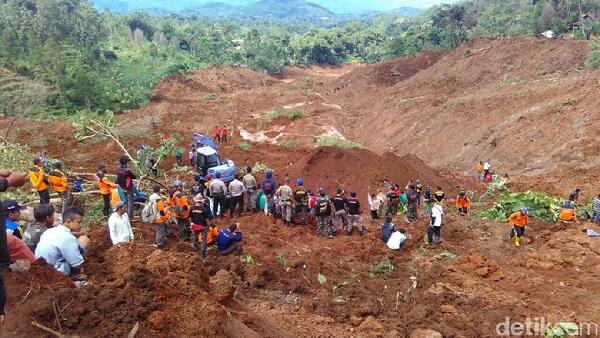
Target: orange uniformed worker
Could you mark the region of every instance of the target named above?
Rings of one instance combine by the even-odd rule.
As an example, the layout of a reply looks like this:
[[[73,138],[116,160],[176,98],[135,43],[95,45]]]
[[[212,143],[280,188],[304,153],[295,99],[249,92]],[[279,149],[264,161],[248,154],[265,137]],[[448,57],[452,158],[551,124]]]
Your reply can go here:
[[[53,190],[58,193],[62,201],[62,213],[70,206],[70,192],[68,188],[68,180],[67,176],[62,169],[62,164],[59,162],[55,162],[53,166],[55,168],[47,174],[47,179],[52,189]]]
[[[569,201],[567,201],[563,206],[562,204],[560,212],[559,216],[559,219],[564,222],[576,222],[578,221],[576,215],[576,210],[573,204]]]
[[[456,208],[457,208],[460,215],[464,216],[468,215],[471,206],[470,201],[470,200],[466,195],[465,191],[460,191],[460,192],[456,199]]]
[[[172,214],[175,218],[179,227],[180,233],[182,238],[181,239],[186,241],[191,239],[190,220],[190,204],[187,195],[183,191],[183,182],[177,180],[174,184],[175,190],[171,196],[170,203]]]
[[[34,166],[29,170],[28,175],[31,183],[38,193],[40,197],[40,204],[50,204],[50,196],[48,188],[48,184],[47,180],[42,164],[42,158],[35,158],[33,162]]]
[[[98,166],[98,171],[95,175],[95,178],[98,183],[98,186],[104,202],[104,207],[103,212],[104,216],[109,216],[111,209],[111,201],[113,189],[116,190],[118,186],[114,183],[109,180],[105,173],[106,171],[106,167],[105,163],[100,163]],[[118,191],[115,192],[118,194]]]
[[[521,237],[524,236],[525,228],[528,224],[528,208],[523,208],[519,211],[514,213],[509,216],[508,220],[510,224],[514,226],[511,230],[511,234],[510,237],[514,239],[515,246],[519,247],[521,245],[520,242]]]
[[[476,164],[477,178],[479,182],[481,182],[483,181],[484,169],[484,165],[483,161],[479,161],[477,165]]]

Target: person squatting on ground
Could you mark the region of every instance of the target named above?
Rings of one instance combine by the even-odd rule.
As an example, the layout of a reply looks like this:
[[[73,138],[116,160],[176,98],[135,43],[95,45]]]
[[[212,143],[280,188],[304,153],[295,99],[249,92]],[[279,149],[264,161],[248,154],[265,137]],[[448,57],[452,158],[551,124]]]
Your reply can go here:
[[[224,256],[232,254],[237,255],[241,255],[243,252],[243,236],[241,231],[237,229],[237,224],[233,223],[226,228],[220,230],[216,240],[218,250],[220,254]]]
[[[289,186],[290,182],[289,176],[284,179],[284,184],[277,190],[276,195],[278,199],[281,210],[281,214],[284,224],[290,225],[292,220],[293,206],[292,200],[293,196],[293,189]]]
[[[322,234],[330,239],[333,238],[334,229],[333,228],[333,223],[331,214],[332,210],[330,201],[323,188],[319,188],[319,197],[316,202],[315,205],[317,220],[317,234]]]
[[[407,238],[406,234],[404,229],[397,230],[394,224],[391,217],[387,216],[384,223],[381,225],[381,229],[380,238],[390,249],[396,251],[401,249],[405,245]]]
[[[252,174],[252,169],[249,165],[246,170],[246,174],[243,178],[242,181],[246,190],[245,197],[245,203],[247,211],[255,212],[257,208],[257,194],[258,188],[256,178]]]
[[[348,217],[348,221],[347,234],[350,236],[355,225],[357,227],[361,236],[364,236],[365,232],[363,221],[361,216],[360,207],[360,203],[356,197],[356,192],[351,192],[351,198],[347,200]]]
[[[466,196],[466,192],[464,191],[460,191],[459,194],[456,199],[456,207],[458,211],[461,216],[468,216],[468,215],[471,205],[470,199]]]
[[[217,173],[214,179],[211,180],[209,187],[210,195],[213,199],[213,208],[212,213],[215,217],[219,214],[221,218],[224,218],[225,206],[225,201],[228,191],[227,187],[221,179],[221,174]]]
[[[528,208],[522,208],[521,210],[510,215],[508,219],[509,224],[513,226],[510,233],[510,238],[513,239],[514,237],[514,243],[517,248],[521,245],[521,238],[525,233],[525,228],[528,224],[529,219],[528,218]]]
[[[133,232],[127,213],[127,208],[125,202],[120,202],[115,206],[114,211],[111,215],[108,220],[108,225],[110,237],[113,245],[116,245],[120,243],[126,243],[130,242],[134,240],[134,236]]]
[[[229,191],[231,196],[230,201],[230,217],[233,218],[235,211],[236,207],[239,206],[239,211],[238,215],[240,218],[244,209],[244,195],[246,192],[246,188],[243,183],[239,179],[239,175],[236,174],[233,181],[229,185]]]
[[[187,195],[183,193],[183,182],[179,181],[174,181],[174,191],[171,196],[170,204],[173,216],[174,216],[178,226],[180,234],[182,240],[187,241],[191,239],[191,232],[189,228],[190,224],[189,215],[190,217],[190,205],[189,200]]]
[[[127,212],[129,219],[133,219],[134,215],[134,181],[136,178],[136,176],[128,167],[130,160],[127,155],[124,155],[119,158],[119,162],[120,166],[116,169],[116,173],[117,177],[115,183],[120,187],[126,198]]]
[[[153,185],[153,194],[149,198],[150,203],[152,203],[153,210],[155,217],[154,223],[155,227],[155,244],[157,248],[161,249],[165,247],[166,243],[166,238],[170,232],[168,228],[168,224],[170,221],[169,206],[165,198],[160,195],[161,188],[157,185]]]
[[[345,196],[345,192],[339,187],[336,192],[336,196],[331,199],[331,203],[333,204],[334,208],[334,233],[342,230],[348,226],[348,219],[347,214],[348,216],[347,207],[348,201]]]
[[[50,204],[50,195],[48,187],[48,183],[45,172],[44,173],[43,163],[41,158],[35,158],[33,162],[33,167],[31,167],[28,174],[30,182],[33,188],[35,188],[39,195],[40,199],[40,204]]]
[[[62,224],[48,229],[42,234],[35,252],[36,258],[43,258],[59,272],[66,276],[75,275],[71,278],[78,280],[85,279],[83,272],[83,265],[85,261],[83,255],[90,243],[90,239],[83,235],[76,237],[80,233],[84,215],[83,210],[77,207],[71,207],[62,214]]]
[[[432,209],[431,220],[427,230],[427,236],[428,244],[433,244],[439,242],[441,239],[441,230],[443,214],[443,210],[442,206],[438,203],[434,203]]]
[[[98,187],[102,196],[104,204],[103,211],[103,215],[107,217],[111,214],[111,190],[116,188],[119,186],[116,184],[111,182],[106,175],[106,166],[103,162],[98,165],[98,170],[95,175],[95,179],[98,183]]]
[[[49,184],[53,191],[57,192],[62,202],[62,213],[70,206],[70,194],[67,176],[62,169],[62,164],[59,162],[55,162],[53,165],[53,170],[48,173],[47,178]]]
[[[207,235],[209,228],[208,223],[212,218],[212,214],[210,210],[210,206],[206,203],[202,195],[199,194],[193,198],[194,204],[191,209],[190,213],[191,217],[191,226],[190,228],[193,233],[192,238],[192,246],[195,251],[198,251],[198,246],[199,236],[202,236],[201,251],[203,257],[206,257],[208,244],[207,243]]]

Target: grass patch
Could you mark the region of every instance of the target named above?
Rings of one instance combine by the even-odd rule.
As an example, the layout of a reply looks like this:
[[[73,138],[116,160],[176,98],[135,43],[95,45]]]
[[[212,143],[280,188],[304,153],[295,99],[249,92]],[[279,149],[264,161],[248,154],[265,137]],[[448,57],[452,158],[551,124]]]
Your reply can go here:
[[[89,232],[95,225],[99,224],[103,217],[104,217],[103,213],[104,203],[102,199],[87,199],[83,206],[85,211],[84,220],[82,227],[82,231],[85,233]]]
[[[351,141],[339,136],[320,136],[314,138],[314,143],[318,146],[327,146],[343,148],[362,148],[362,146],[355,142]]]
[[[283,267],[286,267],[286,263],[287,264],[285,256],[283,254],[279,254],[276,256],[276,260],[277,264],[278,264]]]
[[[278,109],[270,112],[266,114],[265,119],[269,122],[271,122],[276,119],[283,116],[287,118],[291,121],[293,121],[301,119],[305,117],[305,115],[303,111],[299,109],[288,109],[280,108]]]
[[[248,143],[240,143],[238,146],[242,151],[247,152],[251,149],[251,145]]]
[[[218,99],[218,96],[216,94],[210,93],[212,94],[207,94],[201,97],[202,100],[207,101],[214,101]]]
[[[247,265],[251,265],[255,263],[255,262],[252,256],[248,254],[244,255],[240,258],[241,262]]]
[[[3,138],[0,141],[0,168],[7,170],[12,170],[22,172],[27,172],[31,165],[31,162],[34,157],[27,145],[23,145]]]
[[[372,278],[379,277],[385,278],[390,275],[393,271],[394,269],[394,265],[388,260],[383,260],[385,261],[376,262],[371,265],[370,273],[370,277]]]
[[[298,146],[298,142],[294,140],[286,140],[279,143],[278,143],[281,147],[290,148],[294,148]]]

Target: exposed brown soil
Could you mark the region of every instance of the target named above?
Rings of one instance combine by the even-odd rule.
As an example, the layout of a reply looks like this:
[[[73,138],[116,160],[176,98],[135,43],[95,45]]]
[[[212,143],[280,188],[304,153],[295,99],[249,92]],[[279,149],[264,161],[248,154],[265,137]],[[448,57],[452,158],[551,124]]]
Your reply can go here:
[[[498,322],[544,316],[547,321],[598,322],[600,302],[593,294],[600,288],[600,242],[580,232],[585,228],[600,229],[589,223],[566,225],[533,221],[523,247],[516,249],[508,239],[508,225],[457,216],[447,201],[442,243],[431,248],[423,245],[428,218],[409,224],[400,216],[393,220],[411,236],[407,246],[399,253],[390,252],[379,239],[379,221],[366,220],[367,237],[340,235],[331,240],[316,236],[314,227],[286,227],[260,213],[236,219],[245,235],[245,250],[254,263],[242,263],[238,257],[219,257],[213,250],[204,262],[187,244],[170,237],[165,252],[152,247],[154,231],[151,225],[135,222],[136,243],[111,247],[104,223],[91,230],[92,246],[85,255],[90,284],[80,289],[46,265],[35,263],[29,272],[4,275],[9,297],[4,337],[46,337],[28,323],[30,318],[64,333],[93,337],[125,337],[136,322],[140,322],[139,337],[407,337],[419,329],[432,329],[447,337],[494,337]],[[537,189],[560,195],[580,185],[586,200],[600,189],[597,116],[595,89],[599,72],[584,70],[585,43],[516,38],[474,41],[452,51],[424,54],[374,65],[331,68],[286,69],[277,79],[245,69],[221,67],[168,78],[158,85],[149,106],[117,117],[118,127],[128,148],[136,149],[142,141],[156,146],[160,133],[181,134],[180,146],[187,147],[192,131],[211,133],[215,125],[231,127],[230,142],[221,146],[223,156],[233,159],[240,168],[260,162],[275,170],[277,180],[302,177],[310,189],[326,188],[330,194],[339,186],[358,193],[366,211],[366,191],[383,188],[384,179],[402,185],[419,177],[425,185],[441,185],[451,198],[459,188],[482,192],[483,188],[470,177],[476,160],[490,158],[497,172],[509,174],[513,190]],[[113,165],[121,152],[110,140],[75,141],[71,124],[64,122],[43,122],[18,119],[9,135],[37,150],[47,149],[52,157],[62,158],[71,170],[92,172],[101,160]],[[313,137],[337,131],[367,149],[313,148]],[[283,117],[267,122],[265,113],[287,106],[302,110],[306,117],[292,122]],[[287,146],[241,140],[240,129],[272,138],[289,142]],[[395,268],[386,276],[371,276],[372,264],[390,259]],[[161,170],[172,167],[173,158],[162,162]],[[226,226],[232,219],[216,220],[217,226]],[[0,125],[5,130],[11,120],[2,117]],[[328,281],[321,285],[316,277],[321,273]],[[190,182],[191,175],[183,173],[180,178]]]

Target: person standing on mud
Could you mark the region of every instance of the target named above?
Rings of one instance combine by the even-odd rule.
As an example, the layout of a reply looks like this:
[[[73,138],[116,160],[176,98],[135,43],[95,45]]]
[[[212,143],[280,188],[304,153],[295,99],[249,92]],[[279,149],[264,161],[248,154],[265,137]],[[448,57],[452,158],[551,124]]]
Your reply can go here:
[[[119,158],[120,167],[116,169],[117,178],[116,183],[122,190],[126,197],[127,211],[128,216],[131,221],[134,216],[134,179],[136,179],[136,176],[128,167],[130,160],[127,155],[124,155]]]
[[[415,183],[415,190],[417,194],[418,202],[417,200],[417,205],[420,206],[421,204],[421,200],[423,188],[423,186],[420,180],[421,179],[417,179]]]
[[[360,210],[360,203],[356,197],[356,192],[351,192],[351,198],[347,200],[348,216],[348,226],[347,231],[348,235],[352,234],[353,227],[356,226],[358,229],[361,236],[364,236],[364,226]]]
[[[521,247],[521,238],[525,233],[525,228],[528,224],[528,208],[523,208],[519,211],[514,213],[509,216],[508,221],[513,227],[511,230],[510,237],[512,240],[514,237],[514,243],[516,247]]]
[[[399,192],[398,192],[393,188],[395,187],[390,187],[390,189],[386,197],[387,197],[387,206],[385,216],[393,216],[397,214],[398,210],[399,196]]]
[[[50,195],[46,175],[43,167],[43,163],[42,159],[38,157],[34,159],[33,163],[34,165],[29,171],[29,178],[31,185],[35,188],[39,195],[40,199],[40,204],[50,204]]]
[[[424,191],[423,194],[423,200],[425,204],[424,214],[425,216],[429,216],[431,215],[432,207],[432,203],[433,199],[432,195],[431,186],[427,186]]]
[[[212,214],[210,211],[210,207],[205,201],[202,195],[200,194],[193,197],[194,205],[191,209],[191,230],[193,231],[192,240],[192,246],[194,251],[198,251],[198,238],[201,233],[202,235],[202,241],[201,248],[202,256],[206,258],[207,246],[207,242],[206,244],[208,229],[208,221],[212,218]]]
[[[441,228],[442,224],[443,210],[442,206],[438,203],[434,203],[432,209],[431,220],[427,232],[427,239],[429,245],[439,242],[441,239]]]
[[[228,140],[227,141],[228,134],[228,130],[226,126],[222,126],[224,127],[220,130],[220,138],[221,142],[227,142]]]
[[[53,170],[48,173],[48,181],[52,189],[57,192],[61,199],[62,203],[62,213],[70,206],[70,194],[67,175],[63,172],[62,168],[62,164],[59,162],[55,162],[53,166]]]
[[[98,165],[98,171],[95,175],[95,178],[98,183],[98,186],[104,202],[103,215],[107,217],[111,214],[111,190],[118,187],[118,185],[111,182],[105,174],[106,170],[106,166],[103,162]]]
[[[459,196],[457,196],[456,201],[456,207],[458,211],[461,216],[467,216],[469,212],[471,206],[470,199],[466,196],[466,192],[464,191],[460,191]]]
[[[239,175],[235,173],[234,179],[229,186],[229,191],[231,195],[230,202],[230,217],[233,218],[235,211],[236,207],[239,206],[239,211],[238,215],[240,218],[244,209],[244,194],[246,193],[246,189],[243,183],[239,179]]]
[[[335,224],[334,232],[340,231],[348,226],[348,216],[347,218],[348,212],[347,210],[348,206],[348,200],[344,195],[344,191],[338,187],[336,195],[331,201],[334,207],[334,226]]]
[[[215,218],[218,214],[222,218],[224,218],[225,206],[225,201],[228,191],[227,187],[221,179],[221,174],[217,172],[215,179],[212,179],[209,188],[210,194],[213,199],[213,214]]]
[[[436,200],[438,204],[443,205],[443,202],[445,198],[445,194],[441,187],[442,186],[437,186],[437,190],[434,194],[434,199]]]
[[[241,181],[246,189],[245,198],[245,203],[247,211],[250,212],[250,211],[255,212],[257,209],[257,183],[256,179],[252,174],[252,167],[248,166],[246,170],[246,174]]]
[[[289,177],[285,177],[284,184],[277,190],[276,195],[278,199],[281,209],[281,213],[282,219],[285,225],[290,225],[292,220],[293,204],[292,205],[293,191],[289,185],[290,181]]]
[[[416,190],[415,186],[414,184],[409,187],[409,190],[407,196],[408,199],[407,204],[407,217],[409,221],[414,221],[418,219],[418,200],[419,200],[417,191]]]
[[[169,207],[165,197],[160,195],[161,189],[159,185],[154,185],[153,190],[153,194],[149,197],[150,203],[153,203],[154,213],[156,217],[154,221],[155,227],[155,246],[160,249],[164,248],[166,244],[166,238],[170,232],[168,228],[168,224],[170,221]]]
[[[333,223],[331,215],[332,210],[331,207],[331,203],[323,188],[319,188],[319,197],[316,202],[315,206],[317,219],[317,234],[321,234],[325,235],[329,239],[333,238]]]
[[[294,193],[294,201],[295,205],[294,210],[296,214],[302,214],[308,212],[308,202],[309,196],[304,186],[304,182],[302,178],[298,178],[296,182],[298,187]]]
[[[190,222],[190,206],[188,198],[183,192],[183,182],[179,181],[175,181],[174,186],[175,190],[171,196],[170,204],[171,206],[180,231],[181,239],[187,241],[191,239]]]

